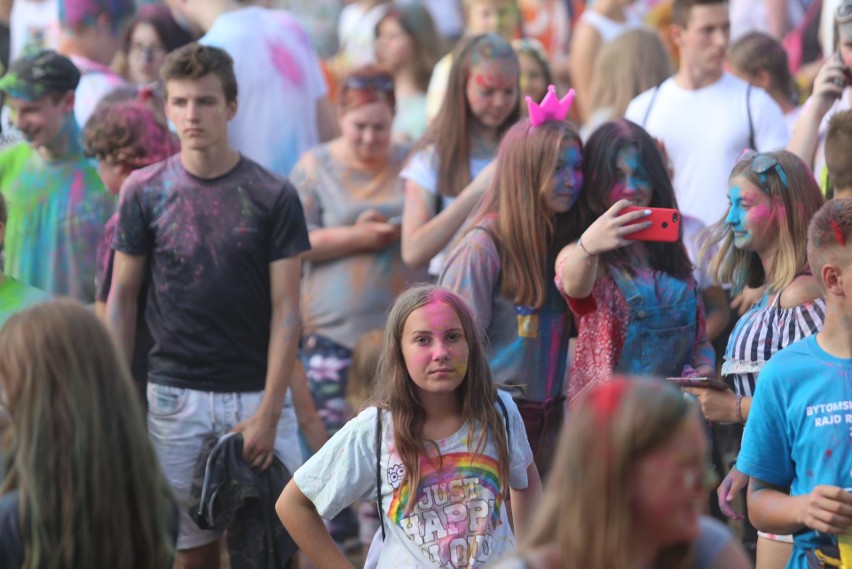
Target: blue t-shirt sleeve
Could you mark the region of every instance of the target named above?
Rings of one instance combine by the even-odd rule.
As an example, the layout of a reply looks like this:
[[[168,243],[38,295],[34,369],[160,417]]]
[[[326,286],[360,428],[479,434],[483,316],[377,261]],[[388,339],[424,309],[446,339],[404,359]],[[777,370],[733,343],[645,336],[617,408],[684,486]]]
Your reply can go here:
[[[148,255],[153,248],[154,237],[149,225],[149,216],[145,206],[143,186],[135,180],[132,174],[122,187],[120,198],[118,223],[112,243],[113,249],[132,255]]]
[[[750,476],[777,486],[790,487],[795,475],[795,466],[792,460],[792,451],[786,414],[787,406],[783,392],[785,367],[784,359],[777,356],[765,365],[758,376],[757,386],[746,425],[741,449],[737,462],[737,469]]]

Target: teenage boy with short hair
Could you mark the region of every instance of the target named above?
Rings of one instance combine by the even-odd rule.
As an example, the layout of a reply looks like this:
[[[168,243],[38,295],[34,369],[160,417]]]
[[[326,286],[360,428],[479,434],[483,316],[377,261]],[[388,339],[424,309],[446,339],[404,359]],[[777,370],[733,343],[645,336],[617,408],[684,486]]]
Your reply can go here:
[[[205,439],[232,431],[242,432],[246,464],[265,470],[277,454],[291,472],[300,465],[295,414],[284,402],[300,334],[299,314],[300,254],[310,247],[300,200],[290,184],[229,147],[228,123],[237,111],[237,86],[230,56],[221,49],[192,43],[170,54],[161,72],[166,92],[166,112],[178,131],[182,152],[162,162],[131,173],[122,188],[112,285],[107,304],[107,322],[128,357],[132,351],[137,297],[146,272],[151,273],[146,316],[156,344],[149,357],[148,389],[149,429],[164,472],[182,509],[175,567],[194,568],[219,567],[218,532],[200,530],[186,513],[194,467]]]
[[[680,50],[680,63],[677,73],[659,86],[642,93],[631,101],[626,112],[626,118],[641,125],[664,145],[674,171],[673,183],[679,206],[684,213],[698,219],[707,227],[722,219],[725,211],[728,176],[741,150],[752,148],[761,152],[785,148],[789,138],[781,109],[767,93],[724,71],[724,66],[730,31],[727,0],[673,0],[670,32],[674,43]]]
[[[839,111],[831,117],[828,123],[828,129],[825,142],[825,160],[829,179],[833,188],[833,198],[852,198],[852,110]]]
[[[246,6],[235,0],[166,0],[178,22],[202,36],[198,42],[224,49],[233,57],[243,104],[229,127],[229,136],[232,146],[242,154],[279,175],[286,176],[303,153],[320,142],[329,140],[338,134],[338,127],[326,95],[327,89],[318,57],[308,36],[296,19],[284,10],[273,10],[258,5]]]
[[[115,199],[103,187],[93,162],[85,156],[80,141],[80,133],[73,111],[80,73],[69,59],[52,51],[44,51],[18,59],[0,80],[0,92],[4,93],[15,125],[27,140],[0,152],[0,191],[7,200],[10,221],[6,228],[6,273],[23,282],[55,295],[67,295],[87,303],[94,302],[95,253],[103,225],[115,211]]]
[[[808,231],[808,252],[810,268],[825,292],[826,314],[823,330],[815,335],[790,345],[776,354],[761,370],[736,467],[749,477],[748,506],[750,520],[759,530],[780,534],[794,534],[794,550],[787,568],[805,569],[816,548],[831,544],[834,535],[847,532],[852,525],[852,494],[843,490],[852,487],[852,199],[835,199],[824,205],[813,217]]]

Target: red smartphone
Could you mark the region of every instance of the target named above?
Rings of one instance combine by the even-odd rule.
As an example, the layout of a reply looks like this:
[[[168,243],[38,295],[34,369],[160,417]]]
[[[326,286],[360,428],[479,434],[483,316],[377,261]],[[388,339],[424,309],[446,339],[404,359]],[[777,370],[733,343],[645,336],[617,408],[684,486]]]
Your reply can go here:
[[[697,387],[714,389],[719,390],[726,390],[727,386],[725,383],[718,381],[714,378],[702,377],[670,377],[665,378],[681,387]]]
[[[675,242],[679,240],[680,232],[680,214],[678,210],[666,208],[642,208],[634,206],[629,206],[620,211],[620,215],[636,211],[650,210],[651,214],[633,223],[639,223],[647,221],[652,221],[651,226],[641,230],[624,235],[625,239],[632,240],[663,242]]]

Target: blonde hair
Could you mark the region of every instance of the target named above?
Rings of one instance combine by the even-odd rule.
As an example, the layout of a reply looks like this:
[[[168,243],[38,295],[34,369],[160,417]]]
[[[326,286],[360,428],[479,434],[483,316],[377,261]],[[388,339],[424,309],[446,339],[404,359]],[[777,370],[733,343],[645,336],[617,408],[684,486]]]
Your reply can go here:
[[[549,270],[554,266],[556,254],[572,240],[569,234],[570,224],[565,214],[549,214],[543,205],[543,195],[550,188],[563,142],[574,141],[582,154],[583,144],[576,129],[570,122],[550,121],[533,127],[528,119],[522,119],[507,132],[499,147],[494,180],[484,199],[476,221],[482,222],[491,217],[498,216],[495,238],[501,261],[502,293],[516,304],[538,308],[544,304],[547,290]]]
[[[569,568],[622,569],[631,565],[632,542],[636,531],[629,483],[639,461],[668,442],[680,426],[696,411],[679,390],[661,380],[616,377],[586,393],[568,415],[561,433],[552,471],[544,493],[551,499],[543,500],[523,550],[555,543],[560,549],[562,566]],[[693,566],[691,543],[672,545],[660,552],[655,566],[661,569],[685,569]]]
[[[497,451],[501,494],[506,497],[508,490],[509,455],[506,434],[501,412],[496,409],[497,392],[493,383],[483,343],[483,335],[472,312],[463,299],[447,289],[436,285],[423,284],[412,287],[401,294],[391,308],[385,330],[382,352],[378,369],[374,400],[380,407],[387,408],[392,415],[394,446],[405,468],[405,481],[414,492],[420,484],[420,458],[428,456],[427,443],[437,450],[437,443],[423,439],[425,414],[419,400],[416,387],[408,372],[402,351],[402,336],[405,323],[413,311],[433,302],[446,303],[460,319],[469,351],[467,373],[456,392],[469,432],[469,449],[480,454],[487,446],[489,435],[493,438]],[[482,429],[475,442],[473,435],[477,423]]]
[[[824,198],[809,169],[800,158],[786,150],[756,154],[737,161],[728,180],[741,176],[768,194],[772,204],[773,226],[777,228],[777,251],[766,270],[756,252],[742,250],[735,247],[733,231],[726,221],[731,206],[726,211],[722,219],[704,232],[705,239],[700,255],[705,255],[713,245],[719,244],[718,251],[711,263],[711,271],[717,283],[732,285],[735,294],[746,286],[759,287],[765,284],[769,293],[777,293],[787,287],[796,277],[808,268],[807,251],[807,228],[812,217],[824,202]],[[777,161],[778,165],[761,174],[754,171],[752,167],[755,159],[762,154]],[[786,178],[786,183],[776,170],[777,166],[781,168]]]
[[[12,316],[0,332],[0,383],[5,391],[11,422],[2,442],[7,458],[0,495],[17,491],[25,557],[23,567],[29,569],[117,568],[160,569],[169,565],[174,551],[169,533],[174,511],[168,486],[163,479],[146,428],[143,414],[127,369],[106,329],[91,311],[71,300],[56,300],[39,305]]]
[[[591,112],[603,109],[611,109],[611,118],[623,118],[630,101],[638,95],[660,84],[674,73],[674,68],[672,59],[657,31],[648,27],[640,27],[624,33],[612,41],[605,44],[595,59],[591,87]]]

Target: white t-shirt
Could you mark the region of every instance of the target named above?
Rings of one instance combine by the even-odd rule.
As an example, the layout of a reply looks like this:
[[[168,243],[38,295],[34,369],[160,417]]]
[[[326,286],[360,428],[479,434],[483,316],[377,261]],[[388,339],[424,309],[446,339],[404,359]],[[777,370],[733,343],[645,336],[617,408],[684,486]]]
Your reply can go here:
[[[750,32],[757,31],[769,34],[769,26],[767,0],[730,0],[731,42]],[[810,2],[806,0],[787,0],[788,15],[786,32],[790,30],[799,23],[805,13],[806,7]]]
[[[32,53],[41,49],[56,49],[59,42],[58,0],[15,0],[12,4],[12,9],[10,19],[10,61],[14,61],[26,53]]]
[[[515,549],[515,539],[508,521],[505,504],[499,496],[500,483],[496,449],[490,436],[484,454],[474,453],[480,432],[478,427],[471,438],[466,425],[448,438],[437,441],[442,460],[421,459],[421,480],[411,507],[411,488],[402,484],[404,468],[394,448],[392,420],[389,411],[382,412],[382,445],[380,457],[381,502],[386,534],[378,564],[378,568],[447,567],[481,567]],[[304,495],[313,503],[322,518],[331,519],[344,508],[359,500],[376,499],[376,407],[371,407],[352,419],[294,474],[293,479]],[[524,490],[528,485],[527,470],[533,459],[521,416],[515,404],[506,392],[498,392],[509,416],[509,487]]]
[[[376,26],[389,8],[391,4],[383,3],[366,8],[358,2],[354,2],[343,7],[340,15],[338,27],[338,34],[340,45],[340,54],[343,58],[343,64],[348,68],[354,68],[376,62],[374,46]]]
[[[107,95],[117,88],[126,85],[126,81],[119,75],[106,66],[81,56],[73,55],[69,57],[81,73],[81,77],[75,92],[75,98],[74,111],[76,120],[81,128],[85,127],[86,123],[103,97]]]
[[[625,11],[626,20],[622,22],[611,19],[601,13],[594,10],[587,10],[582,13],[579,21],[583,22],[596,30],[601,37],[603,44],[607,43],[615,39],[623,33],[630,30],[642,26],[642,19],[637,15],[630,11]]]
[[[325,96],[327,90],[319,60],[308,36],[295,19],[286,12],[258,7],[247,7],[221,14],[199,42],[225,49],[234,58],[234,69],[238,84],[238,112],[229,125],[229,141],[231,146],[269,170],[283,176],[287,176],[301,154],[319,142],[316,107],[317,100]]]
[[[748,95],[748,83],[725,72],[718,81],[706,87],[695,90],[684,89],[677,85],[674,78],[669,78],[658,88],[651,89],[633,99],[627,109],[626,118],[645,127],[650,134],[663,142],[674,169],[674,186],[680,210],[708,225],[718,222],[727,208],[726,196],[728,177],[740,153],[749,146],[750,131],[746,103],[750,109],[756,150],[769,151],[786,148],[789,136],[782,111],[775,101],[761,89],[753,87]]]
[[[409,180],[421,186],[433,194],[438,193],[438,160],[432,148],[418,152],[411,156],[408,163],[399,176],[404,180]],[[440,274],[443,266],[445,256],[456,240],[457,233],[444,248],[441,252],[430,261],[428,271],[430,275],[436,276]],[[471,176],[472,180],[490,163],[491,159],[472,158],[469,162]],[[456,197],[441,195],[442,210],[447,208],[454,201]]]

